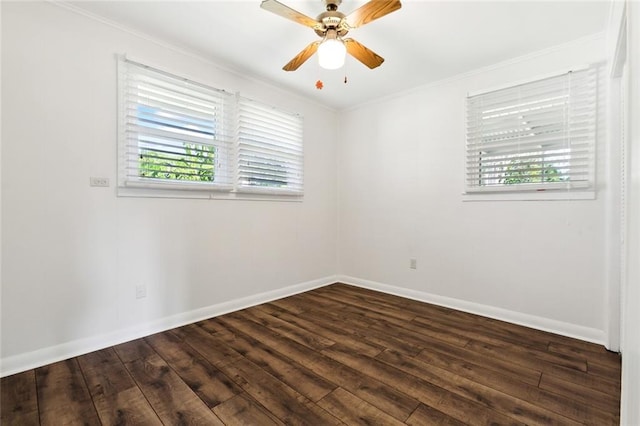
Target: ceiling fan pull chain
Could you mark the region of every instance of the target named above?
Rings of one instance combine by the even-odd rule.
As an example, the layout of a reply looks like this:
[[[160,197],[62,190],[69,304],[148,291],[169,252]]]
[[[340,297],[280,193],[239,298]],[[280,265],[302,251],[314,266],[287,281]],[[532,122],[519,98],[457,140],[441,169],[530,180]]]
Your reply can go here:
[[[348,81],[347,76],[348,69],[347,69],[349,66],[348,62],[350,61],[345,61],[344,70],[344,84],[347,84]]]

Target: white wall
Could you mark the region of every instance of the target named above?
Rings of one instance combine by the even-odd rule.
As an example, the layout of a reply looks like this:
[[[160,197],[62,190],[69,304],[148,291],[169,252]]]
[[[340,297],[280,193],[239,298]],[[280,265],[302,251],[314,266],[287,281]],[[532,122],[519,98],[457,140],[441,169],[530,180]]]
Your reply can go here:
[[[605,128],[600,128],[598,142],[598,199],[592,200],[554,201],[484,201],[462,202],[465,131],[465,97],[467,93],[533,78],[572,67],[605,60],[604,37],[594,37],[465,75],[356,108],[341,115],[341,139],[339,145],[339,223],[340,275],[347,281],[559,332],[604,343],[606,321],[605,219],[607,143]],[[417,270],[409,269],[409,258],[417,258]]]
[[[273,87],[233,74],[197,57],[164,46],[49,3],[2,3],[2,196],[2,374],[107,345],[205,315],[330,281],[336,270],[336,155],[332,134],[336,127],[336,113]],[[116,198],[116,54],[124,53],[135,59],[220,88],[240,91],[245,95],[305,115],[305,193],[304,202]],[[110,188],[89,188],[89,176],[109,177]],[[136,300],[134,286],[146,284],[148,297]]]

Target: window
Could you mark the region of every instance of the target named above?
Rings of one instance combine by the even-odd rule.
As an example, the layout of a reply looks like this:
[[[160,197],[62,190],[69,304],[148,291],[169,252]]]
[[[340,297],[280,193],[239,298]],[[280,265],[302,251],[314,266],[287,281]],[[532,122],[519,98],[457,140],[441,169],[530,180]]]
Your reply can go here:
[[[467,193],[509,191],[593,190],[594,186],[596,114],[596,72],[593,67],[498,90],[467,97],[467,129],[465,186]]]
[[[121,97],[120,104],[120,169],[119,186],[165,187],[201,189],[206,188],[230,189],[233,185],[230,163],[232,159],[233,136],[228,119],[233,94],[207,87],[151,68],[125,59],[119,63]]]
[[[119,195],[149,195],[188,190],[197,196],[211,196],[210,192],[223,193],[257,192],[291,195],[302,195],[303,186],[302,137],[303,119],[298,115],[285,113],[267,105],[221,90],[213,88],[122,58],[119,63],[120,98],[119,103]]]
[[[302,193],[303,183],[302,119],[299,115],[282,112],[264,104],[245,98],[239,97],[239,108],[238,179],[238,191],[289,193]]]

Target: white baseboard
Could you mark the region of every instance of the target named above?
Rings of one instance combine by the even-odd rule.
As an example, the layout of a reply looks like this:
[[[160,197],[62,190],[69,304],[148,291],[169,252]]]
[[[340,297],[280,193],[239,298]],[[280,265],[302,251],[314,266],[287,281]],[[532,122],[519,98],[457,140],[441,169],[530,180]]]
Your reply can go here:
[[[167,330],[228,313],[339,282],[450,308],[529,327],[603,345],[605,341],[604,331],[491,306],[433,294],[343,275],[337,275],[314,280],[283,288],[209,306],[167,317],[97,336],[72,341],[0,359],[0,377],[3,377],[84,354]]]
[[[348,276],[339,275],[337,278],[339,282],[415,300],[458,310],[520,325],[565,336],[603,345],[605,344],[605,334],[603,330],[596,329],[546,318],[527,314],[496,307],[428,293]]]
[[[3,377],[105,348],[209,318],[250,307],[317,288],[339,281],[334,275],[302,283],[205,307],[159,319],[102,335],[76,340],[37,350],[0,359],[0,377]]]

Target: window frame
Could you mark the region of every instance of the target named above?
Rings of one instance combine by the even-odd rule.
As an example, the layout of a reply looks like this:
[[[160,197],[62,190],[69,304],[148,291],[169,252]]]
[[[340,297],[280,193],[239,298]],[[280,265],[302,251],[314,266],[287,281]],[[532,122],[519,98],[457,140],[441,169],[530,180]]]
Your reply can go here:
[[[244,186],[240,185],[239,174],[239,153],[241,145],[239,126],[241,118],[239,108],[241,98],[253,101],[235,92],[220,89],[188,79],[152,66],[130,59],[125,55],[117,55],[118,102],[117,109],[118,118],[117,195],[127,197],[223,199],[263,200],[274,201],[301,201],[304,195],[303,186],[304,159],[301,153],[299,164],[301,184],[299,190]],[[129,84],[127,67],[132,66],[154,73],[160,74],[165,78],[176,83],[182,83],[220,94],[221,100],[219,122],[212,122],[212,128],[221,127],[223,131],[225,140],[219,141],[214,137],[209,145],[222,152],[221,159],[214,155],[214,182],[209,182],[136,176],[141,170],[131,163],[133,158],[139,162],[141,157],[141,143],[140,136],[145,136],[145,132],[137,133],[131,127],[142,128],[139,120],[132,126],[132,117],[138,119],[139,110],[127,117],[127,108],[135,105],[139,106],[145,104],[131,102],[126,92]],[[303,136],[304,122],[301,114],[289,113],[263,102],[256,101],[278,113],[298,117],[300,121],[300,150],[302,154],[304,145]],[[192,128],[186,129],[157,121],[166,127],[176,127],[178,132],[199,132]],[[215,173],[219,165],[222,170],[227,170],[220,182],[215,181]],[[176,138],[176,144],[190,145],[191,141]],[[134,147],[131,141],[132,137],[137,139]],[[205,144],[196,147],[205,151]],[[146,127],[153,127],[153,119],[148,119],[152,124]],[[186,117],[195,121],[197,117]],[[168,147],[168,151],[178,148]],[[175,117],[166,119],[172,121]],[[161,153],[157,155],[172,155]]]
[[[596,165],[598,83],[598,70],[595,65],[578,67],[488,89],[468,93],[465,99],[465,133],[463,193],[463,201],[508,200],[541,200],[596,199]],[[573,87],[571,79],[577,72],[587,83],[579,88],[588,92],[587,110],[588,122],[583,152],[574,148],[577,144],[573,142],[571,130],[581,128],[572,124],[571,119],[578,115],[573,108],[579,103],[568,88],[565,93],[567,97],[561,108],[564,113],[553,111],[553,124],[562,124],[566,141],[562,143],[555,142],[546,146],[523,143],[524,149],[508,132],[522,132],[522,126],[500,124],[498,129],[486,130],[478,123],[478,118],[489,113],[486,106],[484,112],[470,101],[481,102],[487,97],[505,95],[507,101],[499,106],[505,110],[515,112],[519,119],[528,120],[526,104],[517,98],[509,98],[510,92],[518,90],[532,90],[538,102],[547,102],[539,88],[547,82],[553,83],[567,78],[569,87]],[[477,179],[506,179],[510,166],[507,162],[512,163],[515,179],[541,178],[542,182],[499,183],[485,184],[481,182],[472,185],[474,173],[478,173]],[[488,163],[482,163],[482,138],[491,138],[491,131],[499,137],[487,144],[496,143],[500,148],[494,148]],[[566,180],[544,182],[544,171],[553,171],[558,179],[567,176]],[[587,171],[581,174],[584,180],[571,181],[571,177],[581,166]],[[532,129],[524,129],[537,141],[540,133]],[[581,153],[585,158],[572,157],[572,153]],[[492,176],[490,167],[497,169],[496,176]],[[544,160],[545,156],[556,157],[552,160]],[[561,92],[553,92],[549,99]],[[557,114],[564,114],[561,121]],[[476,131],[475,139],[471,134]],[[561,139],[554,135],[553,139]]]

